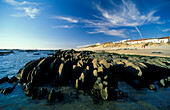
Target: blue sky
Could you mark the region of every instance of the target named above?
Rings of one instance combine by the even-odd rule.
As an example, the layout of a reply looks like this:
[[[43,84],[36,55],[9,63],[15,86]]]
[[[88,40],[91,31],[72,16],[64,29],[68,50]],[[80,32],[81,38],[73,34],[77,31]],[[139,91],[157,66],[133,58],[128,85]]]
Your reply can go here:
[[[170,0],[24,0],[0,0],[0,48],[7,48],[30,49],[62,49],[75,48],[78,46],[93,44],[99,42],[103,43],[109,41],[119,41],[125,39],[137,39],[146,38],[161,37],[170,36]]]

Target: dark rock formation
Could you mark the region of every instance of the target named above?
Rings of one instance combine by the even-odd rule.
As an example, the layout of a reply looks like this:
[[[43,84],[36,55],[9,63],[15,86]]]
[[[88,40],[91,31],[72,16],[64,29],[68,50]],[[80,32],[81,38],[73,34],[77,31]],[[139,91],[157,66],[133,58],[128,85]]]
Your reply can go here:
[[[15,87],[16,87],[18,83],[15,84],[10,87],[8,87],[6,88],[1,90],[1,93],[6,94],[11,93]]]
[[[14,83],[18,81],[18,80],[14,75],[12,78],[8,80],[8,83]]]
[[[56,93],[54,89],[52,88],[49,93],[48,98],[48,99],[50,102],[54,102],[56,99]]]
[[[44,86],[54,88],[59,88],[63,86],[68,86],[75,87],[78,91],[81,90],[90,94],[98,100],[114,100],[118,98],[118,96],[123,94],[123,91],[119,90],[118,83],[120,81],[125,81],[133,87],[139,89],[143,87],[147,87],[153,90],[157,91],[160,85],[162,87],[168,87],[170,80],[170,59],[168,58],[149,57],[139,56],[120,55],[118,54],[102,52],[103,53],[98,53],[87,51],[80,51],[82,52],[71,50],[59,50],[51,56],[46,58],[41,58],[37,60],[32,61],[28,63],[21,69],[19,71],[17,75],[18,78],[22,84],[27,83],[24,90],[26,95],[32,96],[32,99],[41,99],[48,95],[49,102],[54,102],[57,98],[59,101],[63,100],[64,95],[60,92],[55,92],[59,89],[50,89],[49,95],[47,89],[43,89]]]
[[[4,77],[0,79],[0,84],[8,81],[9,80],[8,76]]]
[[[14,53],[12,50],[11,51],[1,52],[0,51],[0,56],[8,55],[9,54]]]

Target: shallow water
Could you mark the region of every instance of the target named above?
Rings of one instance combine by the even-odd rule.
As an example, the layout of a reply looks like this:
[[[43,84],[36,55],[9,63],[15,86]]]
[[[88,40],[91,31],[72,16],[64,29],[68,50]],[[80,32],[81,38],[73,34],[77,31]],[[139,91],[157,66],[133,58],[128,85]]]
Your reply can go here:
[[[166,88],[160,88],[158,92],[153,91],[146,88],[144,88],[140,90],[136,90],[124,82],[119,82],[119,87],[128,97],[122,99],[118,99],[115,101],[100,101],[99,104],[93,104],[93,100],[91,96],[85,95],[79,95],[78,98],[71,97],[68,93],[69,90],[71,92],[76,90],[70,87],[64,87],[65,91],[67,91],[64,95],[64,101],[60,102],[57,101],[53,103],[49,103],[46,99],[42,100],[31,100],[31,98],[26,96],[23,90],[21,85],[17,85],[13,92],[10,94],[5,94],[7,95],[0,94],[0,110],[12,110],[16,109],[18,110],[22,109],[26,110],[33,109],[45,109],[49,110],[56,109],[83,109],[81,110],[87,109],[112,110],[157,110],[161,109],[162,110],[166,110],[170,109],[170,87]],[[41,57],[46,57],[48,53],[52,53],[49,51],[25,52],[24,52],[14,51],[14,55],[13,53],[8,55],[2,56],[0,56],[0,78],[7,76],[12,77],[12,76],[17,74],[18,70],[24,66],[27,63],[32,60],[34,60]],[[0,88],[4,88],[8,86],[11,86],[7,83],[2,83],[4,84],[0,84]],[[40,53],[40,55],[32,55],[35,53]]]

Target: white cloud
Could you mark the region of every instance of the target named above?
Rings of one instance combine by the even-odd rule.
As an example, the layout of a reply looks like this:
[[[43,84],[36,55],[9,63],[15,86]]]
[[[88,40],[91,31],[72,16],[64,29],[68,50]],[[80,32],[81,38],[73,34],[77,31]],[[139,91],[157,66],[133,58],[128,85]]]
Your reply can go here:
[[[91,32],[87,32],[90,34],[103,33],[107,35],[118,36],[125,38],[127,36],[124,34],[124,30],[122,29],[123,30],[109,29],[95,29],[95,30]]]
[[[169,29],[165,29],[161,31],[166,32],[170,31],[170,27]]]
[[[18,2],[14,0],[5,0],[6,2],[14,6],[15,6],[15,10],[17,10],[21,11],[14,14],[13,14],[10,16],[17,17],[23,17],[28,16],[33,19],[34,18],[39,14],[40,9],[38,8],[38,4],[37,3],[24,1],[22,2]]]
[[[5,0],[5,2],[9,3],[9,4],[17,6],[22,5],[39,5],[37,3],[27,2],[28,1],[18,2],[14,0]]]
[[[111,23],[109,24],[113,26],[111,27],[119,27],[126,26],[124,27],[128,26],[131,27],[145,25],[143,24],[152,23],[157,21],[161,18],[158,16],[155,17],[154,14],[156,11],[157,10],[151,11],[147,14],[145,15],[146,14],[141,14],[139,10],[137,9],[135,4],[133,2],[129,1],[122,0],[122,5],[119,6],[119,8],[115,8],[113,4],[114,9],[106,10],[102,8],[98,5],[96,5],[96,6],[98,10],[101,14],[103,18],[105,21],[104,23],[106,24]],[[99,25],[103,25],[105,24],[101,24]]]
[[[57,16],[51,17],[53,19],[59,19],[68,21],[72,23],[78,23],[78,20],[76,19],[74,19],[70,17]]]
[[[72,28],[74,26],[64,25],[60,25],[56,26],[51,27],[53,28]]]
[[[110,3],[111,7],[102,8],[101,4],[95,4],[95,8],[98,12],[98,15],[92,15],[97,18],[95,19],[89,19],[77,18],[58,16],[54,16],[50,18],[65,20],[71,23],[79,23],[81,27],[86,28],[91,28],[91,31],[88,31],[89,34],[103,33],[106,35],[118,36],[122,37],[126,37],[126,33],[127,34],[132,31],[131,30],[127,31],[125,31],[125,28],[128,27],[132,27],[137,30],[132,32],[138,32],[141,37],[142,37],[141,31],[140,31],[138,27],[146,24],[153,23],[161,24],[164,23],[159,21],[160,17],[159,16],[155,16],[156,10],[149,11],[148,13],[144,13],[139,11],[134,3],[130,0],[121,0],[121,3],[119,4],[114,3],[113,0],[107,0],[111,2]]]
[[[101,17],[94,15],[98,20],[83,20],[84,24],[85,22],[87,27],[92,27],[97,28],[92,32],[87,32],[91,34],[98,33],[103,33],[107,35],[110,35],[124,37],[126,36],[125,31],[123,31],[117,28],[124,27],[134,27],[137,31],[141,37],[142,37],[141,33],[137,27],[137,26],[141,26],[150,23],[155,23],[160,24],[159,19],[161,18],[158,16],[154,16],[154,15],[156,12],[156,10],[150,11],[149,13],[145,14],[141,13],[136,7],[136,6],[132,1],[128,0],[129,1],[122,0],[122,4],[119,5],[115,3],[111,0],[111,3],[113,8],[107,9],[102,9],[100,5],[96,5],[96,7],[98,11],[101,15]],[[102,30],[103,27],[106,30]],[[114,30],[111,28],[115,28]],[[99,30],[101,31],[98,31]]]

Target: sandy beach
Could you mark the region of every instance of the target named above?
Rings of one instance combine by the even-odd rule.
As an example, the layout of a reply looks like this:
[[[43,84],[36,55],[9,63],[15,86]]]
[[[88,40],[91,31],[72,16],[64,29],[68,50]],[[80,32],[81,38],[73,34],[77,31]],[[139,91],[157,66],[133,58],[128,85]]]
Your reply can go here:
[[[162,46],[147,46],[144,48],[140,47],[142,46],[130,47],[110,47],[104,48],[100,46],[96,47],[90,47],[86,48],[76,49],[78,51],[86,50],[98,52],[107,52],[114,53],[123,54],[136,55],[151,56],[167,57],[170,57],[170,45],[166,45]]]

